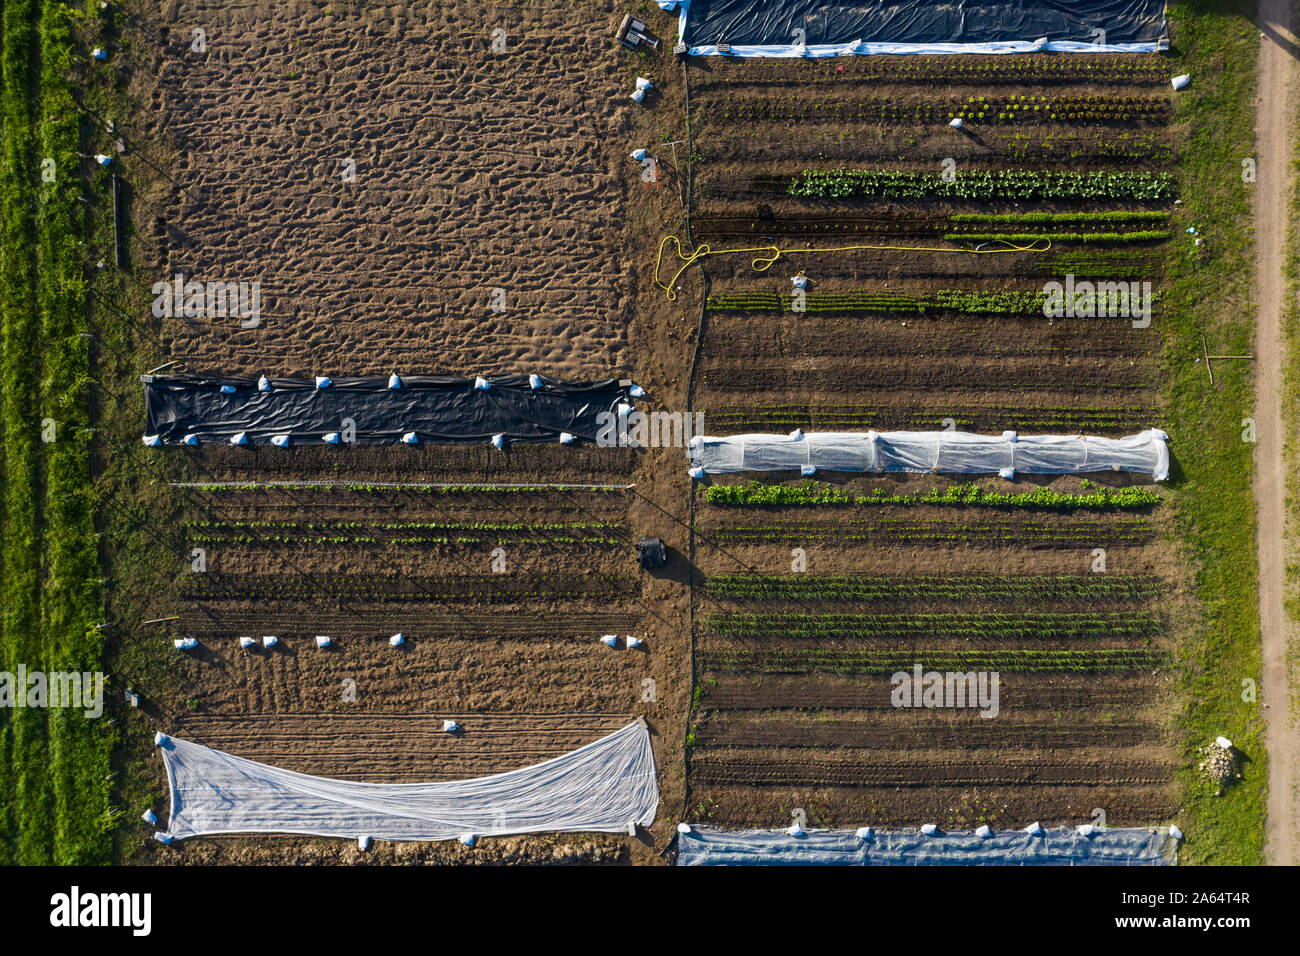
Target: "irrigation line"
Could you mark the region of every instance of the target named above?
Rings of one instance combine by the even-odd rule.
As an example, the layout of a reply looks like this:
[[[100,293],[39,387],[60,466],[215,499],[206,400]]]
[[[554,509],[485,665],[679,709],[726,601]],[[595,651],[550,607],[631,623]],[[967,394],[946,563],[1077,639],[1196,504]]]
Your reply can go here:
[[[690,680],[686,710],[683,743],[683,804],[679,821],[684,821],[688,812],[690,793],[690,748],[687,744],[691,733],[697,677],[696,668],[696,651],[695,578],[696,572],[695,501],[694,478],[688,484],[688,651]],[[684,91],[686,140],[685,229],[688,241],[694,246],[691,218],[693,191],[693,145],[690,110],[689,57],[682,57]],[[702,264],[699,269],[703,285],[700,313],[686,388],[686,408],[693,408],[695,370],[702,346],[709,287],[707,274]]]
[[[325,479],[312,480],[255,482],[218,481],[214,482],[167,482],[167,486],[180,488],[254,490],[260,488],[334,488],[340,486],[347,490],[364,487],[376,487],[398,489],[454,488],[509,489],[520,488],[554,490],[596,490],[600,491],[629,490],[635,488],[634,484],[614,485],[551,483],[424,483],[340,481]]]

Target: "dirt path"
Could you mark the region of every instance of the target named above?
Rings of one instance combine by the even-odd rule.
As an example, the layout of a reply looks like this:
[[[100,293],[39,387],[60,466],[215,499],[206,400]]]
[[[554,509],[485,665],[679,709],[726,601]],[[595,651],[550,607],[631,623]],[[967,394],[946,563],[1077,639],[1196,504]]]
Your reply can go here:
[[[1295,68],[1292,0],[1261,0],[1259,22],[1262,35],[1258,67],[1257,144],[1258,180],[1254,218],[1257,247],[1256,416],[1258,437],[1255,487],[1259,510],[1260,611],[1263,648],[1263,687],[1270,765],[1267,817],[1267,852],[1271,864],[1296,864],[1297,809],[1295,800],[1296,738],[1292,726],[1287,660],[1291,628],[1285,613],[1286,526],[1284,437],[1281,404],[1284,345],[1282,324],[1286,283],[1283,271],[1288,224],[1289,172],[1293,148],[1291,137]]]

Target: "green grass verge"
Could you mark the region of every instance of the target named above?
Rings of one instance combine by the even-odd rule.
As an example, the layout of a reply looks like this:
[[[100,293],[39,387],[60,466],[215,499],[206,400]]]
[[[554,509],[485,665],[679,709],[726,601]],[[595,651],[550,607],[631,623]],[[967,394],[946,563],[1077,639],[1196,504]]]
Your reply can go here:
[[[1183,850],[1182,861],[1203,864],[1257,864],[1262,862],[1267,769],[1258,704],[1242,701],[1242,679],[1260,680],[1256,508],[1251,485],[1253,445],[1243,441],[1242,419],[1253,415],[1253,380],[1248,363],[1219,363],[1212,387],[1200,357],[1204,332],[1211,353],[1244,354],[1252,352],[1251,285],[1254,271],[1249,187],[1241,181],[1242,159],[1253,156],[1255,70],[1259,33],[1252,22],[1256,5],[1239,0],[1173,3],[1171,73],[1191,72],[1194,83],[1175,96],[1176,121],[1188,130],[1178,174],[1183,205],[1175,221],[1175,233],[1194,224],[1205,238],[1199,249],[1188,237],[1171,250],[1164,325],[1169,429],[1177,463],[1170,500],[1176,515],[1176,533],[1194,570],[1202,615],[1183,627],[1181,692],[1187,706],[1180,718]],[[1241,782],[1218,797],[1215,786],[1196,772],[1197,752],[1217,735],[1226,735],[1251,757]]]
[[[102,672],[101,645],[95,625],[102,618],[97,593],[98,565],[88,443],[89,356],[86,332],[84,222],[80,204],[79,123],[72,96],[73,10],[58,0],[17,0],[3,9],[3,184],[4,228],[0,287],[3,309],[3,399],[0,410],[4,431],[3,617],[0,621],[0,670]],[[109,737],[105,721],[86,717],[83,708],[17,708],[2,710],[4,759],[1,771],[5,827],[0,862],[31,864],[94,864],[109,860]]]

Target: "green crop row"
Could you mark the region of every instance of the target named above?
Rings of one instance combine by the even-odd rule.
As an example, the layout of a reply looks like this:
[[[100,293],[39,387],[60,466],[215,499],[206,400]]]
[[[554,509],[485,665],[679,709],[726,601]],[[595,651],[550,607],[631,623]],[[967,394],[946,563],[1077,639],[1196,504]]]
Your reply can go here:
[[[812,575],[799,573],[778,575],[748,574],[710,576],[704,585],[708,594],[722,598],[757,600],[804,600],[858,602],[896,602],[922,600],[1032,601],[1041,604],[1074,600],[1101,601],[1138,601],[1157,597],[1162,590],[1159,580],[1152,577],[1098,575],[1019,575],[1009,576],[987,575],[878,576],[872,575]]]
[[[820,198],[876,197],[883,198],[942,198],[968,200],[1168,200],[1174,197],[1174,181],[1167,173],[1093,171],[1089,172],[1055,172],[1032,170],[960,172],[946,178],[940,173],[881,170],[806,170],[791,178],[785,191],[794,196]]]
[[[1100,210],[1084,212],[1032,212],[1010,213],[957,213],[949,217],[952,222],[967,223],[1024,223],[1045,224],[1090,223],[1097,222],[1106,223],[1159,222],[1169,221],[1169,213],[1162,211],[1132,210]]]
[[[1094,639],[1116,637],[1149,637],[1160,633],[1163,628],[1158,617],[1142,613],[1101,614],[1068,612],[951,614],[945,613],[881,614],[824,613],[770,614],[746,612],[716,612],[707,616],[706,623],[711,632],[720,636],[738,638],[829,639],[859,638],[905,640],[924,637],[981,640],[1043,640]]]
[[[532,495],[555,492],[578,491],[606,494],[625,492],[627,487],[615,485],[494,485],[490,484],[476,485],[405,485],[350,483],[296,483],[288,482],[272,485],[250,482],[246,483],[211,483],[195,485],[195,490],[209,494],[228,492],[273,491],[319,491],[328,492],[343,491],[373,494],[414,493],[436,495],[445,497],[468,496]]]
[[[945,233],[942,238],[949,242],[984,242],[1031,243],[1036,240],[1046,240],[1062,243],[1114,244],[1159,242],[1168,240],[1171,236],[1170,230],[1137,230],[1128,232],[1087,232],[1004,233],[998,232],[974,233]]]
[[[1091,673],[1155,669],[1168,666],[1168,655],[1158,651],[1129,649],[1047,650],[1006,649],[983,652],[932,650],[888,651],[856,650],[852,651],[830,648],[795,648],[767,650],[702,650],[697,656],[703,669],[777,674],[819,672],[887,675],[899,672],[910,672],[918,664],[926,671],[955,672],[988,671],[1030,673]]]
[[[1030,492],[999,492],[987,491],[974,484],[956,484],[942,490],[897,494],[878,487],[867,495],[856,495],[845,489],[823,483],[807,482],[799,484],[767,484],[753,481],[747,484],[713,485],[706,488],[705,499],[710,504],[739,507],[802,506],[871,506],[894,505],[907,506],[924,504],[1025,508],[1060,511],[1080,509],[1101,510],[1130,510],[1150,507],[1160,503],[1160,495],[1149,489],[1136,487],[1106,488],[1081,494],[1061,493],[1041,486]]]
[[[1149,540],[1154,530],[1145,518],[1103,522],[1086,521],[1067,524],[1060,520],[1011,522],[979,521],[965,522],[943,521],[889,520],[868,523],[852,522],[833,526],[804,523],[789,523],[722,527],[709,531],[709,537],[717,542],[755,544],[781,542],[831,541],[850,544],[873,544],[884,540],[917,544],[945,544],[958,543],[982,547],[1056,547],[1071,545],[1103,546],[1108,543],[1135,543]]]
[[[963,290],[939,290],[930,294],[914,295],[863,290],[805,293],[800,311],[809,313],[855,311],[872,311],[922,313],[933,310],[950,311],[975,314],[1029,314],[1041,312],[1046,298],[1043,292],[1013,291],[990,292]],[[750,311],[773,310],[784,312],[793,312],[794,297],[789,293],[747,291],[742,293],[722,293],[708,296],[708,308],[720,311]]]

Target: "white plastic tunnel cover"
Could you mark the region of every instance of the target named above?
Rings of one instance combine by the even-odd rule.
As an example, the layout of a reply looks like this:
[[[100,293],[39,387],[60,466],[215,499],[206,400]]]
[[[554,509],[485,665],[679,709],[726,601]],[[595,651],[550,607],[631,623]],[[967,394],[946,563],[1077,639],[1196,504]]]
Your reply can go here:
[[[287,833],[356,839],[361,835],[390,840],[451,840],[468,833],[482,836],[550,832],[627,832],[630,822],[648,827],[653,823],[659,799],[649,729],[641,720],[583,747],[540,764],[486,777],[441,783],[379,784],[337,780],[287,771],[162,734],[155,737],[167,771],[172,800],[166,836],[172,839],[230,833]]]
[[[1013,431],[998,436],[985,436],[962,432],[904,432],[749,434],[721,437],[695,436],[690,443],[691,473],[724,474],[745,471],[805,471],[809,467],[819,471],[996,474],[1011,478],[1016,472],[1055,475],[1116,471],[1150,474],[1155,481],[1165,480],[1170,472],[1166,433],[1153,428],[1134,435],[1116,439],[1074,435],[1019,436]]]
[[[986,826],[974,831],[944,831],[935,828],[879,830],[869,827],[835,830],[759,830],[725,831],[703,826],[679,827],[676,864],[685,866],[752,865],[800,866],[819,865],[842,866],[864,865],[963,866],[985,865],[1054,866],[1159,866],[1176,864],[1180,833],[1175,826],[1119,829],[1095,828],[1088,836],[1071,827],[1046,829],[1036,824],[1023,830],[996,831]]]

